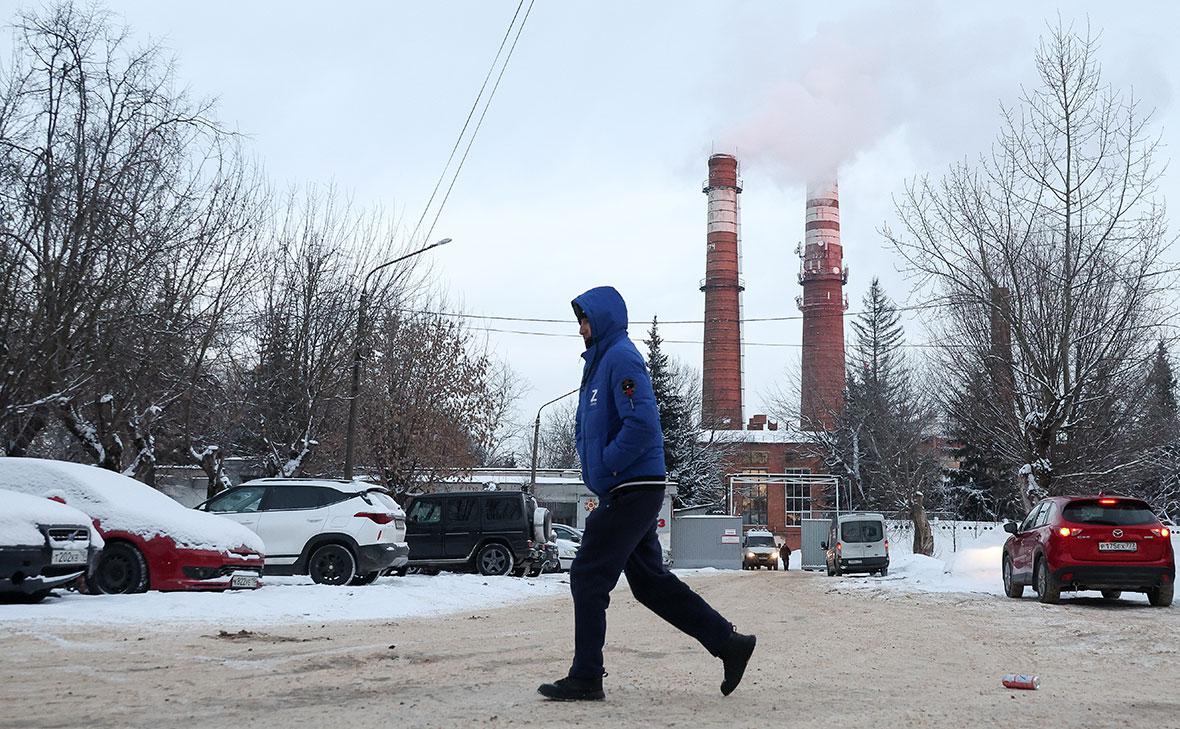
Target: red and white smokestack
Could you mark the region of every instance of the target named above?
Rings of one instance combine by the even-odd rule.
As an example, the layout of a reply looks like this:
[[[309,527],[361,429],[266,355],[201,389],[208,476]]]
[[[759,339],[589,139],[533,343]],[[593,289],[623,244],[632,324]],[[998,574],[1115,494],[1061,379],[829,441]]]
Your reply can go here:
[[[715,154],[708,159],[709,177],[702,189],[708,198],[706,274],[700,288],[705,294],[704,339],[702,382],[702,426],[715,429],[741,429],[743,424],[740,307],[740,295],[744,288],[740,278],[740,221],[738,197],[742,190],[736,157],[725,154]]]
[[[803,294],[797,301],[803,314],[803,341],[801,407],[801,428],[808,430],[832,430],[842,405],[845,380],[845,350],[843,318],[847,306],[843,291],[848,273],[843,261],[840,233],[838,187],[834,179],[810,184],[807,189],[805,239],[801,254],[802,261],[798,279],[803,288]]]

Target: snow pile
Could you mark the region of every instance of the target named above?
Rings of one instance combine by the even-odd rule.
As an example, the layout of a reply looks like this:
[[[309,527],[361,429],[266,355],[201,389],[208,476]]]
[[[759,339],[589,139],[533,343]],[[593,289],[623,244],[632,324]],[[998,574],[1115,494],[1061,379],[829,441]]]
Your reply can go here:
[[[134,479],[94,466],[50,460],[2,457],[0,461],[0,487],[38,497],[59,496],[68,504],[90,514],[104,532],[125,531],[149,539],[158,536],[169,537],[182,547],[226,552],[243,547],[259,552],[265,551],[262,539],[245,527],[221,516],[188,509],[162,493]]]
[[[99,547],[103,546],[102,540],[91,523],[91,518],[79,510],[42,497],[33,496],[8,490],[0,489],[0,546],[44,546],[45,535],[38,529],[38,525],[71,526],[85,526],[89,528],[92,543]]]
[[[217,592],[154,592],[126,595],[82,595],[66,591],[38,605],[0,605],[0,624],[39,621],[48,625],[119,624],[159,625],[164,630],[177,623],[209,623],[225,627],[312,622],[401,619],[489,609],[546,597],[569,594],[568,575],[548,574],[529,579],[445,573],[435,576],[384,577],[369,585],[357,587],[337,587],[313,584],[308,577],[263,577],[264,586],[257,590]]]

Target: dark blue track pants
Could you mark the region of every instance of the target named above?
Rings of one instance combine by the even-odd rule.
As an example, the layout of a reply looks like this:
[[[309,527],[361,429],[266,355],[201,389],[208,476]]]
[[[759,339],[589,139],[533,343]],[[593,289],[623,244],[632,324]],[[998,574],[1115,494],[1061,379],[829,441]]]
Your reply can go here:
[[[603,498],[598,506],[587,518],[584,534],[570,573],[575,622],[575,653],[569,677],[597,679],[604,673],[603,652],[606,630],[606,614],[611,591],[624,571],[635,598],[670,624],[699,641],[712,655],[717,655],[721,645],[732,635],[733,626],[698,595],[664,567],[662,549],[656,534],[656,525],[664,497],[664,490],[633,490]]]

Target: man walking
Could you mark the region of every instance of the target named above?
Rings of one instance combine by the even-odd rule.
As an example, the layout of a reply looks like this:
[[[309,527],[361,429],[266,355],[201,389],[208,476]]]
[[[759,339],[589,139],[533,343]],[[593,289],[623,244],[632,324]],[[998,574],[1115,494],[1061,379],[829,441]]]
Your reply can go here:
[[[664,568],[662,549],[656,534],[656,524],[663,501],[666,478],[662,432],[651,382],[643,359],[627,335],[627,310],[621,295],[612,286],[589,289],[572,303],[586,347],[576,422],[576,438],[584,482],[599,498],[599,506],[588,515],[581,545],[569,572],[575,619],[575,651],[568,677],[539,686],[539,693],[552,700],[603,700],[603,650],[610,593],[623,572],[636,599],[669,623],[699,641],[713,655],[723,661],[724,676],[720,691],[727,696],[737,687],[756,644],[756,636],[742,634],[678,578]]]

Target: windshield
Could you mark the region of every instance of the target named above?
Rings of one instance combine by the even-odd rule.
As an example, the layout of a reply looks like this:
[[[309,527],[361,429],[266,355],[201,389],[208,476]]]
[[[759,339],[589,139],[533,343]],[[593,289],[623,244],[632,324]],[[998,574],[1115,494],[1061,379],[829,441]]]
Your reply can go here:
[[[1157,520],[1146,503],[1132,500],[1118,500],[1108,504],[1101,503],[1103,500],[1093,500],[1075,501],[1066,505],[1063,512],[1063,517],[1066,521],[1084,524],[1118,526],[1152,524]]]
[[[884,539],[883,526],[880,521],[873,520],[845,521],[841,526],[841,538],[843,542],[876,542]]]
[[[776,546],[775,541],[773,536],[765,535],[760,536],[747,536],[747,547],[770,547],[772,548]]]

